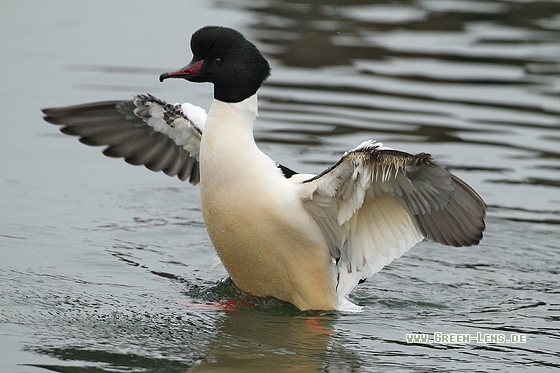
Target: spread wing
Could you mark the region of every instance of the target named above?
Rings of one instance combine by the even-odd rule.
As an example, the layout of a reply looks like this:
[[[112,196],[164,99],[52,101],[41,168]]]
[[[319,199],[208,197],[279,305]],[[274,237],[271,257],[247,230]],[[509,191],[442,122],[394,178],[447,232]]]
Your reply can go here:
[[[381,143],[366,141],[355,149],[344,154],[341,160],[318,175],[303,181],[301,191],[305,205],[319,225],[328,243],[331,254],[337,263],[338,275],[337,291],[340,299],[349,293],[355,285],[369,277],[400,256],[418,242],[425,238],[445,245],[458,246],[468,246],[478,244],[482,237],[486,205],[480,196],[464,182],[434,163],[429,155],[424,153],[414,155],[384,147]]]
[[[193,184],[197,184],[200,176],[198,158],[201,137],[207,113],[202,108],[189,104],[169,104],[151,95],[135,95],[132,100],[122,101],[109,101],[57,108],[42,109],[46,121],[53,124],[62,125],[61,132],[70,135],[79,136],[82,143],[95,146],[107,145],[103,152],[107,156],[124,158],[126,162],[135,165],[143,165],[154,171],[161,171],[170,176],[176,176]]]

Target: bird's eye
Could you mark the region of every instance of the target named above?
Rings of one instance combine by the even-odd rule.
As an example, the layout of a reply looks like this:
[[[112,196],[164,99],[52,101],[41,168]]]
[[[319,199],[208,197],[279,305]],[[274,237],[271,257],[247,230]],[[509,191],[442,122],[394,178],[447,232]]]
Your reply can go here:
[[[220,64],[222,63],[222,59],[221,58],[217,58],[214,60],[214,64]]]

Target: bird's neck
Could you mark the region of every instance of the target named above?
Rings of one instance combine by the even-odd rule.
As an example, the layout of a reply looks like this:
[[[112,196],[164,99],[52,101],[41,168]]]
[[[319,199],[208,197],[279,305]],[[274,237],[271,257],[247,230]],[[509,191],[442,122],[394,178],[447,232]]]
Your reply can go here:
[[[228,103],[215,99],[209,111],[202,137],[200,151],[201,173],[205,176],[213,175],[214,178],[226,177],[228,173],[235,173],[244,172],[244,168],[248,167],[255,160],[263,156],[255,143],[253,133],[254,121],[257,115],[257,97],[254,95],[238,103]]]
[[[219,101],[231,103],[236,103],[244,101],[245,96],[249,98],[255,95],[261,84],[255,81],[253,84],[247,84],[250,82],[246,81],[244,85],[232,85],[220,86],[214,85],[214,98]]]
[[[237,103],[226,103],[215,99],[208,114],[200,145],[200,181],[201,199],[204,211],[214,211],[211,206],[223,206],[242,195],[252,195],[262,189],[266,189],[266,185],[271,177],[275,178],[281,175],[274,162],[259,149],[254,140],[253,131],[254,121],[257,114],[257,99],[255,95]]]
[[[205,136],[212,137],[218,137],[222,138],[228,136],[233,136],[230,141],[239,138],[248,137],[253,138],[253,132],[254,122],[258,114],[257,95],[255,94],[242,101],[233,103],[222,101],[215,99],[209,111],[204,130]]]

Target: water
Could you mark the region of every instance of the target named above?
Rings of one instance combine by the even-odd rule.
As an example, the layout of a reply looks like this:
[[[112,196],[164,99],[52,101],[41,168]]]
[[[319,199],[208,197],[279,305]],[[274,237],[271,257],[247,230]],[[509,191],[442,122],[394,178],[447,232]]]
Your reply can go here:
[[[364,2],[260,1],[158,3],[134,1],[81,3],[29,1],[3,5],[1,16],[2,109],[0,227],[0,372],[288,371],[305,372],[556,370],[560,367],[559,227],[560,219],[560,3],[551,1],[442,1]],[[127,97],[147,91],[171,102],[187,101],[208,108],[212,98],[211,86],[172,81],[159,84],[158,74],[182,66],[191,58],[187,45],[191,32],[208,23],[236,27],[257,44],[273,64],[273,75],[260,92],[260,115],[255,134],[263,150],[278,161],[301,172],[317,172],[337,160],[342,153],[371,137],[408,152],[426,151],[474,187],[490,205],[483,244],[470,248],[450,248],[424,242],[356,289],[350,298],[365,307],[363,314],[301,313],[286,304],[244,299],[225,278],[205,231],[199,208],[198,189],[177,180],[101,156],[100,149],[86,147],[41,120],[40,108]],[[512,334],[525,335],[526,343],[406,343],[406,333],[414,333]]]

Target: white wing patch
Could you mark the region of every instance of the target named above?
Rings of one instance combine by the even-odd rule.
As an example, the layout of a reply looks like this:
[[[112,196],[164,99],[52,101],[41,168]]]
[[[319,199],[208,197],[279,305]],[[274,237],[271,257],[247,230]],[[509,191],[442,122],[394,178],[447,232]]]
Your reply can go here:
[[[207,116],[206,111],[200,107],[188,103],[171,105],[150,95],[139,95],[134,98],[135,107],[134,112],[138,117],[143,118],[146,123],[156,131],[165,135],[174,141],[176,145],[183,147],[194,158],[199,161],[199,149],[201,136]]]
[[[343,232],[342,237],[346,239],[346,250],[341,251],[338,269],[339,283],[337,289],[340,298],[348,294],[360,280],[368,278],[379,271],[395,259],[400,257],[417,243],[421,241],[424,237],[414,222],[407,210],[392,197],[388,195],[382,195],[362,205],[350,219],[341,225]]]

